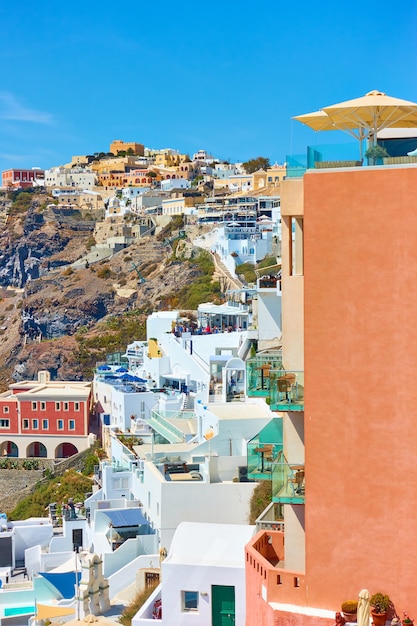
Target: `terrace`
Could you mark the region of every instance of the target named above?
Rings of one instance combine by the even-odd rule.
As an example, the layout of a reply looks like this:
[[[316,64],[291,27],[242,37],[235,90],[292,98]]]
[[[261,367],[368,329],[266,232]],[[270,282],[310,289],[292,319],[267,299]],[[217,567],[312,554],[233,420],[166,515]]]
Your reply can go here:
[[[283,434],[282,419],[276,418],[266,425],[259,434],[248,442],[247,455],[248,478],[257,481],[264,479],[271,480],[271,476],[273,464],[279,461],[281,457],[283,446]]]
[[[301,154],[287,155],[287,163],[286,178],[302,177],[307,170],[316,169],[323,170],[323,169],[368,167],[371,166],[394,166],[412,164],[417,164],[417,156],[400,155],[396,156],[389,156],[376,160],[364,158],[359,157],[358,141],[353,143],[322,144],[311,146],[307,146],[306,154]],[[378,143],[383,146],[383,140]]]
[[[281,351],[274,352],[259,354],[254,357],[252,357],[246,361],[247,396],[252,397],[260,396],[263,397],[268,397],[270,393],[270,375],[271,371],[282,369],[282,356]]]
[[[305,504],[305,467],[304,462],[296,463],[288,462],[281,450],[278,455],[277,461],[272,466],[272,501],[282,504]]]

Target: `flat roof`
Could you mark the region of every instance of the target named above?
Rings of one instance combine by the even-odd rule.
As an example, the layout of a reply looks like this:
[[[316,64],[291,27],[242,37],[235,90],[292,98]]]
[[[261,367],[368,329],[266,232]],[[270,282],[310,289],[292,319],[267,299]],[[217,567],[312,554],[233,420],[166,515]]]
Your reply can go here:
[[[173,455],[179,456],[183,452],[187,452],[191,451],[195,449],[197,445],[196,443],[171,443],[166,444],[145,444],[132,446],[135,453],[139,458],[143,458],[147,457],[152,454],[156,454]]]
[[[65,397],[79,397],[86,398],[90,395],[91,386],[91,382],[75,382],[55,381],[44,384],[37,384],[31,388],[25,384],[22,385],[23,389],[13,395],[17,396],[20,400],[29,398],[46,397],[60,398]],[[21,386],[17,384],[10,387],[18,390]]]
[[[272,413],[267,404],[264,405],[256,403],[251,403],[247,402],[234,402],[214,404],[208,404],[208,410],[221,420],[228,420],[235,419],[237,420],[259,418],[271,418],[276,417],[276,413]]]

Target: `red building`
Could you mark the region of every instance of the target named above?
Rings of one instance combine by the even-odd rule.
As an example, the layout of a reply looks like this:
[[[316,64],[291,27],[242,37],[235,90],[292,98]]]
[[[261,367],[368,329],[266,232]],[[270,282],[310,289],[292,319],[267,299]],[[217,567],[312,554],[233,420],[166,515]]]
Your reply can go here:
[[[44,176],[44,171],[39,168],[34,168],[30,169],[11,169],[2,171],[2,188],[25,188],[37,186],[43,186]]]
[[[65,458],[88,448],[95,438],[89,433],[91,383],[72,381],[50,381],[49,372],[42,371],[38,375],[38,381],[26,381],[10,385],[9,390],[0,395],[0,456],[10,456],[22,458],[36,457],[49,458]]]

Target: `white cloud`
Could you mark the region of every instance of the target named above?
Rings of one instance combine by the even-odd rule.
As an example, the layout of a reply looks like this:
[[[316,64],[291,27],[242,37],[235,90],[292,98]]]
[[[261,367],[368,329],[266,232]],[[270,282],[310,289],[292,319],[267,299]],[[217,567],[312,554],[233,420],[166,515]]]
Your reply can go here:
[[[0,119],[18,121],[39,123],[42,124],[50,124],[53,122],[53,118],[51,114],[33,109],[27,107],[23,104],[10,92],[0,92]]]

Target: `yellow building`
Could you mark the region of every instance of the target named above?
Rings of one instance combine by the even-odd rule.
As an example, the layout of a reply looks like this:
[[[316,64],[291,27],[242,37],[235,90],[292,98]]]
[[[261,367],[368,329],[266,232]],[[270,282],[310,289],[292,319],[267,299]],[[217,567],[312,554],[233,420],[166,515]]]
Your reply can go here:
[[[144,156],[144,145],[134,142],[125,142],[121,140],[114,140],[110,145],[110,151],[116,156],[119,151],[125,151],[132,150],[134,155],[139,156]]]
[[[173,167],[177,167],[181,164],[189,161],[189,156],[184,154],[174,153],[169,150],[162,150],[155,154],[155,165],[161,167],[166,168]]]
[[[116,171],[121,172],[125,172],[127,167],[136,167],[136,156],[126,156],[124,157],[111,157],[103,159],[97,160],[91,163],[91,169],[95,172],[99,173],[106,172],[111,172]]]
[[[89,161],[88,157],[86,156],[72,156],[71,163],[67,166],[71,167],[73,166],[88,165]]]
[[[286,165],[281,165],[276,164],[266,170],[266,179],[267,183],[266,186],[271,187],[275,187],[279,186],[284,179],[286,175]]]
[[[286,173],[286,169],[285,165],[275,165],[265,170],[261,169],[253,173],[253,189],[255,190],[263,188],[280,188],[280,183],[284,180]]]

